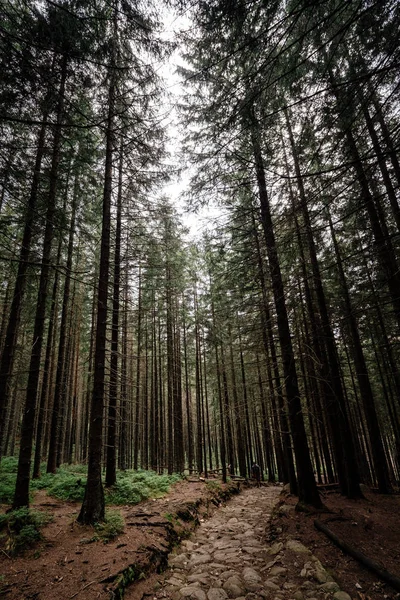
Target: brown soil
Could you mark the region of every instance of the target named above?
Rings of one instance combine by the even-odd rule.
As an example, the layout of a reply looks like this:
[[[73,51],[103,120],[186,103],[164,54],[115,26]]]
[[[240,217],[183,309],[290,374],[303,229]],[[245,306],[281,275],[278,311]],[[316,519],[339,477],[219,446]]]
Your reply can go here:
[[[79,504],[59,501],[48,496],[44,491],[36,492],[32,508],[50,513],[54,519],[42,529],[44,540],[21,556],[10,558],[5,549],[0,547],[0,596],[4,595],[9,600],[36,599],[45,600],[83,598],[87,600],[113,597],[115,584],[123,570],[130,565],[137,565],[139,571],[146,571],[151,562],[160,568],[166,563],[170,544],[180,535],[185,536],[185,528],[189,531],[196,525],[193,521],[175,521],[172,517],[184,509],[187,513],[186,518],[198,518],[215,509],[216,501],[204,481],[185,481],[174,485],[168,494],[160,499],[150,500],[134,506],[115,507],[125,519],[125,532],[112,541],[106,544],[101,541],[92,541],[97,532],[91,527],[79,525],[76,521],[80,508]],[[7,507],[3,506],[0,510],[5,511]]]
[[[157,561],[161,568],[166,562],[172,535],[192,530],[196,522],[180,520],[171,527],[171,516],[185,508],[196,518],[206,518],[215,508],[206,484],[202,481],[186,482],[175,484],[167,496],[161,499],[147,501],[133,507],[118,507],[126,522],[125,533],[107,544],[91,540],[95,532],[92,528],[78,525],[76,519],[80,505],[58,501],[41,492],[36,493],[33,508],[50,512],[54,520],[43,529],[44,541],[21,557],[11,558],[1,548],[0,565],[0,594],[10,600],[54,600],[112,598],[118,576],[129,565],[142,565],[144,572],[150,561]],[[342,589],[358,600],[384,600],[399,599],[400,595],[341,551],[314,527],[314,518],[326,523],[332,531],[395,575],[400,577],[400,523],[399,519],[400,495],[382,496],[367,491],[365,500],[350,501],[335,493],[324,493],[323,500],[330,512],[311,514],[295,511],[296,498],[284,494],[280,503],[284,510],[277,510],[268,531],[270,540],[275,537],[278,541],[287,537],[297,538],[311,550],[332,573]],[[139,583],[135,597],[141,597]],[[330,520],[339,516],[343,520]]]
[[[328,511],[315,513],[299,512],[295,510],[297,498],[283,494],[270,527],[270,537],[276,537],[278,541],[290,537],[298,539],[316,555],[327,570],[332,572],[333,577],[350,596],[359,600],[381,600],[400,599],[400,594],[355,560],[343,552],[321,532],[314,525],[314,519],[324,523],[336,536],[362,553],[395,576],[400,578],[400,495],[383,496],[364,488],[365,499],[351,500],[345,498],[336,491],[322,492],[323,501]]]

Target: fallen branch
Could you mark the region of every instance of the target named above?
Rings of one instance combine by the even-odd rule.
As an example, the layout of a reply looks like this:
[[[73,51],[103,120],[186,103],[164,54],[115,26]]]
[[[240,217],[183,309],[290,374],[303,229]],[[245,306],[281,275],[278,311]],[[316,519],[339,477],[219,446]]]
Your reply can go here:
[[[350,545],[339,538],[325,525],[318,520],[314,520],[315,527],[322,532],[341,549],[341,550],[354,558],[369,570],[373,572],[392,587],[398,591],[400,591],[400,578],[394,575],[360,552]]]

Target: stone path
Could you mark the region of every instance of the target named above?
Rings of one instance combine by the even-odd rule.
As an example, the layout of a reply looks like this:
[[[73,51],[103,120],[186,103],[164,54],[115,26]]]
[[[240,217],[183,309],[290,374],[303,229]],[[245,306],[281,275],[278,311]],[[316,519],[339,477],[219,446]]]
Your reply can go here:
[[[264,539],[272,509],[278,500],[281,488],[273,486],[245,490],[220,509],[208,520],[202,523],[190,540],[183,541],[179,549],[170,555],[169,568],[160,581],[152,598],[170,598],[174,600],[226,600],[230,599],[245,600],[293,600],[318,599],[351,600],[349,595],[342,592],[314,555],[297,540],[288,539],[270,544]]]

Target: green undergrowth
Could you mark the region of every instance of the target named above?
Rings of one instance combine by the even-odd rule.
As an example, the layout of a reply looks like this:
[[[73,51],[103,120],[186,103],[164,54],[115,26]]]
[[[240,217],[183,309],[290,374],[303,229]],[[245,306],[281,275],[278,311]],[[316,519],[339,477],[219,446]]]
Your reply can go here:
[[[32,510],[24,507],[24,508],[17,509],[5,514],[0,514],[0,544],[6,554],[12,556],[19,554],[42,539],[40,530],[46,523],[50,522],[51,518],[48,514]]]
[[[181,475],[159,475],[152,471],[135,471],[129,470],[117,473],[117,483],[111,488],[106,490],[106,502],[110,504],[124,505],[131,504],[136,504],[143,500],[150,498],[158,498],[168,493],[170,486],[181,479]]]
[[[153,471],[137,470],[118,471],[116,484],[112,487],[105,489],[105,499],[107,504],[126,505],[136,504],[149,498],[158,498],[168,493],[170,486],[181,479],[181,475],[160,475]],[[65,501],[82,502],[87,479],[87,467],[83,465],[63,465],[58,469],[56,474],[45,473],[46,465],[42,464],[42,476],[38,479],[32,479],[30,486],[31,492],[41,489],[45,489],[49,495]],[[18,461],[16,457],[7,457],[0,460],[0,503],[11,504],[13,500],[15,486]]]
[[[106,543],[112,540],[124,531],[125,523],[123,518],[121,514],[117,511],[107,510],[105,516],[105,521],[100,523],[96,523],[95,528],[97,533],[96,538],[101,539],[105,543]]]

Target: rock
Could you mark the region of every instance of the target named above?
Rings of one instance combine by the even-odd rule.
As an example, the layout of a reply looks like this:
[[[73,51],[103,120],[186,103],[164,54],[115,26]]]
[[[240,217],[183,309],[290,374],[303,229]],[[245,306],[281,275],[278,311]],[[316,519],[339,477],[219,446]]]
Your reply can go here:
[[[298,541],[293,539],[289,539],[286,543],[286,548],[298,554],[306,554],[311,555],[311,551],[308,548]]]
[[[283,544],[282,542],[278,542],[274,544],[269,548],[268,553],[272,555],[276,555],[282,550],[284,545]]]
[[[210,588],[207,593],[207,596],[208,600],[225,600],[229,597],[228,596],[225,590],[221,588]]]
[[[350,595],[343,591],[337,591],[333,596],[334,600],[352,600]]]
[[[204,585],[208,585],[209,581],[208,577],[203,573],[200,573],[196,574],[188,575],[187,580],[189,583],[193,583],[197,582]]]
[[[191,542],[193,541],[188,540],[184,540],[181,542],[181,546],[185,547],[190,552],[194,550],[198,544]]]
[[[293,595],[294,600],[304,600],[304,596],[302,592],[299,590],[297,590]]]
[[[287,515],[295,511],[295,507],[291,505],[284,504],[279,507],[278,513],[283,515]]]
[[[171,556],[168,561],[169,566],[171,567],[175,567],[182,568],[186,566],[189,560],[189,558],[187,554],[182,553],[182,554],[177,555],[175,556]]]
[[[271,581],[268,580],[264,582],[264,588],[266,588],[270,590],[277,591],[280,589],[278,585],[275,583]]]
[[[245,587],[247,592],[256,592],[260,589],[261,585],[261,582],[257,582],[250,580],[246,580],[245,583]]]
[[[218,550],[222,550],[228,548],[236,548],[240,546],[240,541],[238,540],[233,540],[229,538],[222,538],[224,539],[216,540],[213,545],[214,549]]]
[[[229,570],[222,573],[221,572],[220,578],[224,580],[225,581],[231,577],[239,577],[238,573],[236,571],[232,570]]]
[[[181,595],[184,597],[192,598],[196,600],[206,600],[206,594],[200,587],[192,585],[193,586],[188,586],[184,587],[179,590]]]
[[[247,581],[253,581],[257,582],[261,581],[261,577],[260,576],[254,569],[247,567],[243,569],[243,578]]]
[[[287,569],[283,567],[275,566],[272,568],[271,569],[269,575],[272,576],[283,576],[287,574]]]
[[[243,595],[244,590],[243,582],[237,577],[230,577],[223,583],[223,588],[227,593],[230,598],[237,598]]]
[[[198,553],[193,553],[191,556],[190,562],[190,566],[192,567],[210,562],[211,561],[211,557],[210,555],[206,553],[202,554]]]
[[[319,583],[324,584],[322,583],[333,581],[333,579],[328,573],[322,565],[318,559],[315,563],[315,566],[314,577]]]
[[[232,557],[232,555],[237,554],[237,548],[233,548],[229,549],[228,547],[228,549],[216,551],[213,556],[214,556],[214,560],[221,562],[225,562],[227,558]]]
[[[340,587],[339,586],[336,582],[331,582],[329,581],[319,586],[319,590],[326,592],[334,593],[340,591]]]
[[[256,554],[262,551],[262,548],[258,547],[247,546],[243,546],[242,549],[244,551],[251,555]]]
[[[179,589],[182,585],[182,580],[177,578],[173,576],[169,579],[167,581],[168,584],[172,586],[179,587]]]
[[[310,581],[306,581],[301,585],[301,589],[308,590],[313,589],[314,591],[314,584]]]

